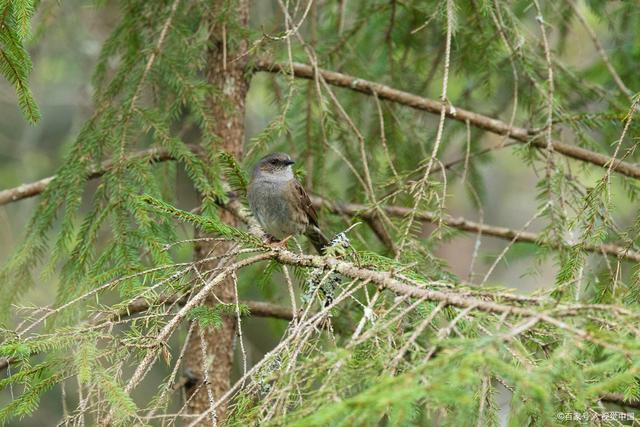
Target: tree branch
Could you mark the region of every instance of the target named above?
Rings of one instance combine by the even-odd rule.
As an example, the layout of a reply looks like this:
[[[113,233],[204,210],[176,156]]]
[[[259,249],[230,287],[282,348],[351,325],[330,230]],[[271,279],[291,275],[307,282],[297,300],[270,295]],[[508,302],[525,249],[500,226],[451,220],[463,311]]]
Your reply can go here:
[[[482,234],[498,238],[536,244],[541,244],[541,238],[539,234],[520,230],[515,230],[504,227],[488,225],[474,222],[461,217],[456,218],[446,215],[441,219],[428,212],[421,212],[415,218],[420,221],[433,223],[441,221],[450,227],[469,232],[481,232]],[[40,180],[13,188],[0,191],[0,206],[9,203],[38,195],[43,192],[55,177],[55,175]],[[323,207],[334,213],[352,216],[359,216],[368,221],[373,218],[370,207],[362,204],[331,202],[313,195],[312,200],[316,208]],[[640,262],[640,253],[625,247],[613,244],[588,245],[583,248],[589,252],[611,255],[637,262]],[[129,158],[134,159],[146,159],[150,162],[161,162],[175,159],[166,150],[154,148],[133,153]],[[394,206],[383,207],[388,216],[404,218],[409,212],[409,208]],[[88,179],[97,179],[109,171],[113,165],[108,161],[89,173]],[[543,242],[556,249],[564,246],[564,242]],[[194,153],[201,153],[202,148],[195,145],[188,145]],[[380,236],[381,240],[386,237]]]
[[[584,310],[597,310],[607,313],[620,308],[609,305],[580,305],[568,306],[557,304],[545,309],[541,307],[534,309],[524,306],[500,302],[498,298],[492,299],[486,294],[482,297],[478,295],[469,295],[456,288],[444,291],[429,287],[430,283],[405,283],[401,275],[360,266],[346,260],[315,255],[298,254],[282,248],[266,251],[263,257],[255,256],[255,262],[271,259],[283,264],[294,265],[305,268],[318,268],[323,270],[336,272],[348,278],[374,284],[399,296],[406,296],[417,299],[438,302],[444,305],[496,314],[505,317],[509,316],[527,319],[536,318],[552,327],[559,329],[580,339],[588,341],[604,347],[614,349],[629,355],[631,350],[622,348],[616,343],[602,340],[588,331],[576,327],[554,316],[573,316]],[[236,391],[239,383],[237,383],[215,403],[214,408],[222,404]],[[148,354],[145,360],[153,360],[154,354]],[[207,413],[203,413],[194,423],[204,418]],[[249,263],[232,268],[245,268]],[[246,374],[251,375],[259,364]],[[284,339],[276,349],[288,340]],[[239,211],[238,216],[243,217],[243,213]],[[215,286],[214,282],[206,286]],[[200,293],[207,292],[204,288]],[[160,339],[166,338],[161,334]]]
[[[276,304],[266,302],[249,300],[251,301],[240,301],[240,304],[248,306],[250,316],[273,318],[292,321],[293,315],[291,308]],[[114,318],[121,318],[144,312],[149,309],[150,305],[148,299],[140,298],[133,301],[128,305],[127,310],[118,313]],[[184,305],[186,298],[178,299],[174,296],[161,299],[162,304],[172,304],[178,302],[179,305]]]
[[[513,127],[502,121],[467,110],[448,105],[444,106],[441,102],[406,92],[381,84],[332,71],[319,69],[321,76],[327,83],[369,95],[375,94],[380,98],[433,114],[440,115],[444,107],[446,117],[465,123],[467,120],[471,125],[498,135],[507,136],[514,140],[524,144],[531,144],[536,147],[546,149],[548,143],[542,139],[536,139],[540,132],[520,127]],[[630,163],[618,160],[611,157],[576,146],[556,141],[551,144],[554,151],[568,157],[606,168],[613,164],[612,169],[619,173],[632,178],[640,179],[640,168]],[[281,64],[266,60],[261,60],[252,65],[255,71],[288,74],[293,70],[294,77],[309,79],[315,78],[313,67],[301,63]]]
[[[0,191],[0,206],[27,198],[33,197],[43,192],[46,188],[56,177],[55,175],[30,183],[24,184],[17,187]],[[175,160],[168,150],[161,148],[150,148],[152,149],[142,150],[132,154],[128,157],[128,161],[144,159],[150,163],[164,162],[170,160]],[[87,175],[87,180],[99,178],[109,171],[113,166],[113,161],[105,161],[100,166],[93,169]],[[198,154],[202,153],[202,148],[195,145],[188,145],[189,149]]]
[[[503,239],[536,244],[545,244],[557,249],[569,246],[564,242],[545,242],[539,234],[522,230],[516,230],[499,226],[495,226],[474,222],[461,217],[453,217],[445,214],[441,217],[429,212],[420,212],[416,214],[416,219],[423,222],[436,223],[441,222],[450,227],[464,231],[473,232]],[[347,203],[335,203],[316,196],[310,196],[313,204],[317,208],[324,207],[333,213],[351,216],[359,216],[366,220],[373,216],[372,207],[363,204]],[[583,249],[590,252],[609,255],[626,259],[631,261],[640,262],[640,253],[625,247],[613,244],[602,244],[600,245],[585,245]],[[405,218],[410,212],[410,208],[395,206],[389,206],[381,208],[391,217]]]
[[[291,308],[276,304],[259,301],[241,301],[240,303],[247,306],[249,309],[250,316],[279,319],[289,321],[294,317]],[[125,318],[147,311],[153,304],[150,304],[148,299],[143,298],[139,298],[128,304],[127,308],[115,314],[102,316],[98,319],[93,320],[90,324],[96,324],[100,321],[106,318],[116,321]],[[179,299],[175,296],[169,296],[159,299],[159,303],[169,305],[177,302],[180,305],[184,305],[187,299],[183,298]],[[0,371],[4,370],[11,364],[17,362],[17,358],[0,358]]]
[[[328,271],[333,271],[349,278],[377,285],[381,289],[386,289],[398,295],[442,303],[443,305],[520,318],[536,318],[552,327],[560,329],[581,339],[629,354],[629,350],[622,348],[615,342],[605,341],[585,330],[580,329],[560,319],[575,316],[586,310],[599,311],[605,313],[622,313],[632,318],[625,320],[632,323],[637,318],[635,314],[611,305],[570,305],[554,303],[546,306],[529,307],[521,301],[505,300],[502,294],[493,295],[455,287],[442,290],[428,281],[418,282],[392,271],[380,271],[343,259],[313,255],[298,254],[282,248],[275,249],[265,247],[262,253],[226,266],[191,297],[158,334],[125,390],[129,394],[144,377],[156,359],[158,353],[166,341],[192,308],[203,303],[211,291],[231,274],[255,263],[271,259],[280,263],[308,268],[317,268]],[[253,219],[245,214],[237,200],[225,207],[237,217],[251,224]],[[211,410],[223,404],[233,391],[232,387],[219,399]],[[141,301],[135,300],[131,309],[135,310],[145,308]],[[274,311],[268,308],[269,314]],[[287,313],[283,310],[279,313]]]
[[[600,400],[607,403],[610,403],[622,406],[636,409],[640,409],[640,400],[635,399],[629,400],[625,399],[624,395],[621,393],[603,393]]]

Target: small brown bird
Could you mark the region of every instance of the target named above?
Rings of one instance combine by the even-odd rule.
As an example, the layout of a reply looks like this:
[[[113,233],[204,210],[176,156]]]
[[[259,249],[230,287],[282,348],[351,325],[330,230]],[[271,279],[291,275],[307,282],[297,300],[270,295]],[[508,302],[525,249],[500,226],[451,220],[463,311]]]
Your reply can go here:
[[[254,168],[248,188],[248,197],[250,208],[263,230],[274,240],[286,242],[292,235],[306,234],[320,255],[329,242],[320,230],[317,219],[317,214],[305,190],[295,177],[292,168],[294,162],[287,153],[273,153],[261,158]]]

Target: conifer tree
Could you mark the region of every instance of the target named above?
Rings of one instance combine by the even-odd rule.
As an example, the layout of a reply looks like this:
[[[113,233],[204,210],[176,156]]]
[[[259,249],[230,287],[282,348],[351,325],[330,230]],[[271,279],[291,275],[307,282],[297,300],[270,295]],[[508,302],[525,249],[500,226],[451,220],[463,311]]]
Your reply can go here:
[[[640,17],[633,2],[512,0],[264,0],[119,0],[116,21],[102,47],[92,77],[92,113],[70,142],[56,175],[0,191],[0,206],[34,197],[38,200],[20,243],[0,268],[0,425],[36,419],[45,398],[63,402],[58,425],[480,425],[546,425],[580,423],[619,425],[635,419],[640,403],[640,328],[640,215],[636,206],[640,179],[637,73]],[[273,150],[290,153],[332,244],[319,255],[302,236],[282,248],[269,244],[247,207],[246,192],[251,165]],[[41,115],[29,81],[33,67],[29,52],[56,22],[39,16],[49,1],[0,0],[0,75],[11,88],[26,123],[36,124]],[[504,170],[517,172],[533,210],[528,212],[501,192]],[[516,292],[520,278],[496,273],[515,270],[515,261],[538,275],[545,286],[535,292]],[[261,355],[246,336],[247,323],[258,321],[259,334],[275,337],[276,345]],[[52,304],[34,307],[28,299],[48,281],[56,282]],[[472,239],[467,253],[445,254],[441,251],[462,235]],[[274,112],[255,132],[253,104]],[[196,196],[192,202],[182,197],[182,179]],[[468,265],[466,276],[454,273],[462,258]],[[484,222],[507,217],[518,226]]]

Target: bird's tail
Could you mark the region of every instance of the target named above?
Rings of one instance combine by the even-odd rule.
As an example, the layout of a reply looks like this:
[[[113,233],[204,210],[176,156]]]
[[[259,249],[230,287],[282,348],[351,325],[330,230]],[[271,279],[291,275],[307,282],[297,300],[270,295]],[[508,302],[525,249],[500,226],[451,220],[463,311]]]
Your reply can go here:
[[[319,255],[323,255],[325,247],[329,246],[329,241],[323,234],[319,228],[315,226],[307,227],[306,237],[307,236],[315,248]]]

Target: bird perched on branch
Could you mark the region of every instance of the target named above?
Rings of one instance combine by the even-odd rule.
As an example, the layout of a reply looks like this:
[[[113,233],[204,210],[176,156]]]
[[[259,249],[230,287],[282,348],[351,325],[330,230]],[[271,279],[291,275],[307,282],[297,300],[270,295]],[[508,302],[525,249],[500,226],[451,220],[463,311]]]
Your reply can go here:
[[[248,188],[248,197],[250,208],[261,227],[273,242],[279,241],[283,246],[289,238],[295,235],[303,234],[307,236],[320,255],[329,242],[320,230],[317,219],[317,214],[305,190],[295,177],[292,168],[294,162],[287,153],[272,153],[260,159],[254,168]]]

